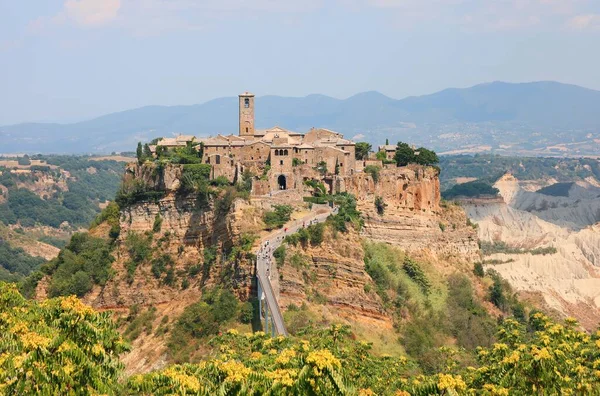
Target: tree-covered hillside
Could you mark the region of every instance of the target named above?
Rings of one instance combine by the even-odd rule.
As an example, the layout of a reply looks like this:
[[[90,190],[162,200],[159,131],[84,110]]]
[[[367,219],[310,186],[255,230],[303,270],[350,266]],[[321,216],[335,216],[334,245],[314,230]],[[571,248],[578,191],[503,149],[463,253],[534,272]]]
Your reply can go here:
[[[79,229],[87,228],[100,211],[101,204],[113,199],[119,187],[125,163],[112,160],[97,160],[92,157],[78,156],[45,156],[37,155],[30,157],[11,158],[4,157],[0,159],[0,223],[4,224],[3,230],[12,230],[2,233],[4,238],[0,245],[2,259],[0,260],[1,278],[5,280],[17,280],[39,267],[45,260],[32,255],[20,248],[14,246],[9,235],[18,236],[33,241],[29,247],[35,251],[35,241],[58,247],[64,246],[73,232]],[[20,245],[28,244],[22,240]]]

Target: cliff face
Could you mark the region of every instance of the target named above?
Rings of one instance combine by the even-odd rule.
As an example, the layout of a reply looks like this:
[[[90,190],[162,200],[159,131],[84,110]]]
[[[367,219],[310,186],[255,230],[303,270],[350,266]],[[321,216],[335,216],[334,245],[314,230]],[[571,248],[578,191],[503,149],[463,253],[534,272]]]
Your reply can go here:
[[[471,261],[477,259],[479,251],[476,232],[468,223],[466,215],[460,208],[453,205],[441,205],[439,178],[435,168],[414,167],[382,169],[377,184],[370,175],[364,173],[355,175],[346,182],[346,189],[357,196],[358,206],[365,218],[365,224],[362,235],[370,239],[395,245],[409,251],[428,250],[437,255],[454,257]],[[375,205],[375,197],[381,197],[386,206],[383,215],[378,214]]]
[[[353,324],[362,323],[391,328],[391,321],[384,310],[380,299],[375,292],[374,282],[365,271],[364,252],[360,236],[353,229],[344,234],[339,233],[335,234],[327,227],[323,243],[317,246],[296,247],[288,246],[286,250],[286,261],[272,276],[278,283],[280,305],[284,310],[291,304],[299,306],[307,302],[319,302],[330,315]]]

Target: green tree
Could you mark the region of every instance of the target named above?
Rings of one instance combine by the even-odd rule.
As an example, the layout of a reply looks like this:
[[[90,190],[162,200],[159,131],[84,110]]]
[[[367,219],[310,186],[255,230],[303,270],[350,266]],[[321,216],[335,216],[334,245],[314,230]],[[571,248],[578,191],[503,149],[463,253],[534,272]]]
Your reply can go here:
[[[145,160],[151,160],[153,157],[152,153],[148,144],[144,144],[143,149],[143,155]]]
[[[433,165],[439,163],[439,159],[437,155],[434,151],[421,147],[416,150],[419,154],[415,156],[415,159],[416,163],[423,165]]]
[[[372,145],[366,142],[357,142],[355,146],[355,156],[356,160],[366,160],[372,148]]]
[[[141,142],[138,142],[137,148],[136,151],[136,155],[138,162],[138,164],[142,164],[144,160],[143,155],[143,147]]]
[[[398,143],[394,159],[396,160],[397,166],[405,166],[411,163],[415,163],[415,154],[413,149],[406,143],[398,142]]]

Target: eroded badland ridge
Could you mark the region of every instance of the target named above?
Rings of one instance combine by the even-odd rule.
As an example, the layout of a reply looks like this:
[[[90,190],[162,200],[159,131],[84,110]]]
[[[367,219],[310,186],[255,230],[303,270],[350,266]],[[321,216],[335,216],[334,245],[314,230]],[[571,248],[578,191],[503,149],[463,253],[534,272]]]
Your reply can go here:
[[[553,195],[545,194],[536,191],[545,186],[520,181],[510,174],[506,174],[493,185],[498,188],[501,198],[491,200],[487,199],[466,201],[463,205],[470,218],[479,225],[478,235],[481,240],[490,244],[491,248],[485,259],[489,264],[485,267],[495,269],[519,291],[539,296],[542,304],[565,315],[575,316],[589,330],[598,326],[600,314],[600,225],[600,188],[594,178],[570,183],[554,184],[564,190]]]

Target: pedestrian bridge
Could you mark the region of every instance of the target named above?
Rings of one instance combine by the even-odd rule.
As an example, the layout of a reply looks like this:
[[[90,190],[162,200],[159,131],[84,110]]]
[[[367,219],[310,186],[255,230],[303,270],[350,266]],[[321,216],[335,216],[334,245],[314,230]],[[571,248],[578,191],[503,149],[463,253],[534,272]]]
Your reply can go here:
[[[302,218],[288,223],[281,229],[269,235],[261,240],[260,247],[256,255],[257,296],[259,303],[259,313],[261,321],[263,323],[263,329],[267,334],[287,336],[288,335],[278,301],[271,282],[272,268],[274,261],[273,252],[283,243],[283,239],[288,235],[296,232],[301,228],[310,224],[323,222],[332,214],[336,213],[338,209],[323,205],[313,205],[312,213]]]

